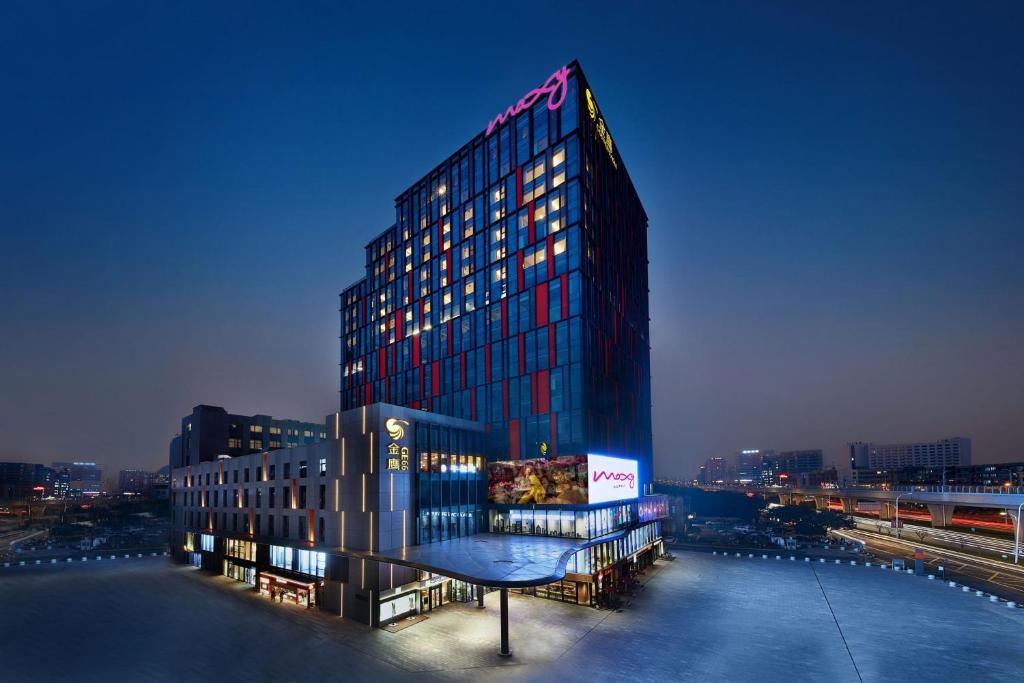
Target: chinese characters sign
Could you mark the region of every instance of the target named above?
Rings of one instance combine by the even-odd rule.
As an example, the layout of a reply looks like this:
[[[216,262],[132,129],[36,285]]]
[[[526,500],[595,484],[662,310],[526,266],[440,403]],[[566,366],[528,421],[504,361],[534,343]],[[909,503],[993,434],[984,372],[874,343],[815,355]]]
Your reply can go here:
[[[389,441],[386,447],[387,451],[386,469],[396,471],[409,471],[409,448],[401,443],[405,437],[405,429],[410,425],[407,421],[395,418],[388,418],[384,425],[389,436]]]

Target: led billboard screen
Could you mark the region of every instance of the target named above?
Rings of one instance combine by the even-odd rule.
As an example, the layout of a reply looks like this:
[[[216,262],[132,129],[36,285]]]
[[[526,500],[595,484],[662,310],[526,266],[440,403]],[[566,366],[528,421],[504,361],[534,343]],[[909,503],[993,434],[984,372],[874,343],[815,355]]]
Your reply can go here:
[[[638,497],[638,465],[636,460],[591,454],[587,456],[589,473],[588,490],[588,502],[592,504],[629,499],[634,499]]]
[[[637,465],[635,460],[596,455],[540,459],[488,462],[488,499],[490,503],[511,505],[574,504],[590,504],[638,498]]]

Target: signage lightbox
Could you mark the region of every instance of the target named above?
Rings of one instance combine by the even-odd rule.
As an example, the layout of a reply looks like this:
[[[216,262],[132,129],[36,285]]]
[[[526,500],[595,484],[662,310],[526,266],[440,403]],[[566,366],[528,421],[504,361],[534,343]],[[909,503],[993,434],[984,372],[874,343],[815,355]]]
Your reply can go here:
[[[638,465],[636,460],[592,454],[588,454],[588,491],[590,504],[630,499],[638,498]]]

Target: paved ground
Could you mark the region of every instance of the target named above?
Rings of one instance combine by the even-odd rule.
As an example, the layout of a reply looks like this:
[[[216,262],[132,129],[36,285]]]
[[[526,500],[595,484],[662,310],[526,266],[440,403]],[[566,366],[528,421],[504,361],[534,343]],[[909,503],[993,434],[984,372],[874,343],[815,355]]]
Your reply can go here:
[[[395,634],[366,628],[332,617],[262,600],[237,583],[167,563],[163,558],[0,570],[0,681],[331,681],[336,680],[491,681],[787,681],[1024,681],[1024,609],[1012,610],[930,580],[870,568],[680,553],[676,562],[662,563],[630,606],[621,612],[605,612],[512,595],[512,660],[497,658],[497,595],[488,596],[488,609],[457,605],[434,612],[429,619]]]

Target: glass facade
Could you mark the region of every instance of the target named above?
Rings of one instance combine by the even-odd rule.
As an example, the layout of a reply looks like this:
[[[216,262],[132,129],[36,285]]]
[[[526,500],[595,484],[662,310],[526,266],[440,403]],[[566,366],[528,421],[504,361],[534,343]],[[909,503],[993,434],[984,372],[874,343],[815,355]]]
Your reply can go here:
[[[482,453],[482,434],[468,431],[419,423],[415,430],[415,451],[418,465],[416,469],[417,542],[421,544],[469,535],[485,530],[486,488],[486,470]]]
[[[637,521],[636,504],[620,504],[593,509],[529,508],[491,509],[490,514],[490,530],[495,533],[506,533],[530,535],[541,535],[583,539],[595,538],[629,526]]]
[[[603,119],[588,115],[595,106],[579,67],[572,64],[563,105],[552,111],[544,98],[486,134],[482,133],[396,199],[396,223],[366,246],[366,277],[341,294],[341,410],[381,401],[489,423],[487,453],[493,460],[536,456],[543,442],[552,453],[638,453],[646,460],[650,452],[650,423],[646,216],[624,168],[615,161]]]

